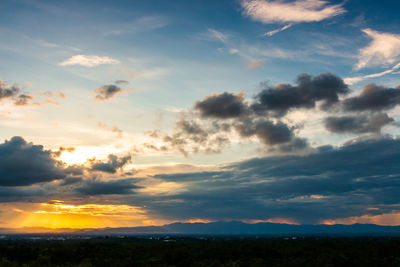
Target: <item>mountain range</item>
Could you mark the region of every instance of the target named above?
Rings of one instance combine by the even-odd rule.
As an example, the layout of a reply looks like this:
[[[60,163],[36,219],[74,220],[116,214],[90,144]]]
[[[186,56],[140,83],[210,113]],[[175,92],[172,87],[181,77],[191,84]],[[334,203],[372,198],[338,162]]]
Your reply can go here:
[[[372,224],[361,224],[343,225],[339,224],[333,225],[325,225],[321,224],[315,225],[300,225],[273,223],[264,222],[252,224],[235,221],[226,222],[221,220],[220,222],[200,223],[174,223],[161,226],[149,226],[133,227],[111,228],[83,229],[60,229],[38,228],[26,228],[10,229],[4,228],[0,229],[0,233],[5,234],[22,234],[43,233],[89,235],[97,235],[101,236],[108,235],[168,235],[261,235],[358,235],[400,235],[400,226],[384,226]]]

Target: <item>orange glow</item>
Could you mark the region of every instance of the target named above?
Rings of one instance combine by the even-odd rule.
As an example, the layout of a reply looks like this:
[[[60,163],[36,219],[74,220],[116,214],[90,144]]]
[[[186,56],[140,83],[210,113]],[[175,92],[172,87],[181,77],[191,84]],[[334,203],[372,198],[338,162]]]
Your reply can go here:
[[[244,222],[253,224],[258,223],[268,222],[271,223],[288,224],[297,225],[301,225],[298,222],[292,219],[288,218],[269,218],[271,219],[259,220],[244,220]]]
[[[209,223],[214,222],[216,221],[204,219],[190,219],[183,222],[192,223]]]
[[[113,205],[91,204],[76,205],[70,204],[65,204],[63,201],[55,200],[50,203],[41,203],[38,209],[24,212],[26,216],[20,220],[18,227],[42,227],[55,229],[56,228],[92,228],[115,227],[124,227],[142,225],[148,225],[145,223],[149,221],[144,208],[126,205]]]
[[[337,219],[324,220],[319,223],[329,225],[340,224],[344,224],[346,225],[358,223],[363,224],[373,224],[389,226],[393,226],[400,225],[400,213],[387,213],[389,214],[373,215],[365,215],[356,217],[356,216],[352,217]],[[374,208],[369,209],[372,210],[376,208]]]

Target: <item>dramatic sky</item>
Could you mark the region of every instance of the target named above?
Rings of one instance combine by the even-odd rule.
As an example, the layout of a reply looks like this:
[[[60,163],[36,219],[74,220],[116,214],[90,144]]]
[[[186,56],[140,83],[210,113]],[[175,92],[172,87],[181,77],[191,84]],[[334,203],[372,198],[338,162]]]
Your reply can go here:
[[[374,223],[384,225],[400,225],[400,3],[392,0],[174,0],[62,1],[40,0],[0,0],[0,227],[10,228],[31,227],[69,228],[157,225],[173,222],[203,222],[225,220],[238,220],[246,222],[326,223]]]

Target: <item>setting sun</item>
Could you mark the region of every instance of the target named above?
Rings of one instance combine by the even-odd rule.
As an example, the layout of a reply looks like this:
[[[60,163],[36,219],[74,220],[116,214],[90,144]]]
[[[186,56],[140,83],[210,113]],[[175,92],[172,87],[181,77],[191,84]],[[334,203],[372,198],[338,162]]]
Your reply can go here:
[[[75,150],[71,151],[63,151],[60,156],[59,159],[65,163],[69,165],[78,164],[82,164],[86,162],[89,158],[93,158],[96,154],[96,149],[88,148],[76,148]]]

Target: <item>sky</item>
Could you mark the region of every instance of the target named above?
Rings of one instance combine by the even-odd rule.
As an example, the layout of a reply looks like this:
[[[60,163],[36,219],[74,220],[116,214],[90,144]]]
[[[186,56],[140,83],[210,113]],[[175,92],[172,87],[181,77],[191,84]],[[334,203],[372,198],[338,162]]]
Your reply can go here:
[[[400,4],[395,1],[355,0],[193,0],[187,1],[135,0],[99,1],[1,0],[0,8],[0,228],[91,228],[160,225],[175,222],[209,222],[216,221],[271,222],[297,224],[334,224],[371,223],[383,225],[400,225],[400,123]]]

